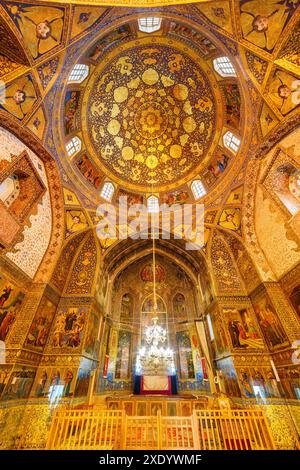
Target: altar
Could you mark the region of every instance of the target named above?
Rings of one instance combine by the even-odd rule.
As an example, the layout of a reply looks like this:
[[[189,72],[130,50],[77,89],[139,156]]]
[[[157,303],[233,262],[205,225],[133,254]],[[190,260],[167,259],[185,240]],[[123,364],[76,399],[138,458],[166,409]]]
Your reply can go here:
[[[177,382],[176,375],[169,376],[167,375],[143,375],[135,377],[134,388],[134,394],[141,395],[172,395],[177,394]]]

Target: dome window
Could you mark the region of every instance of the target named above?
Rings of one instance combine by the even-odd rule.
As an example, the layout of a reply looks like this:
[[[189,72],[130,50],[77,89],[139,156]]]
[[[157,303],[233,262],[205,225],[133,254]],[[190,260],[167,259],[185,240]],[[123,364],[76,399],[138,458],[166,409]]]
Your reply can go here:
[[[158,213],[159,211],[159,201],[157,197],[153,195],[147,199],[147,208],[149,213]]]
[[[138,19],[139,30],[146,33],[152,33],[159,30],[161,26],[161,18],[155,17],[144,17],[146,18],[142,18]]]
[[[215,70],[220,76],[225,77],[236,77],[236,73],[234,68],[230,60],[227,56],[223,56],[225,57],[219,57],[213,60],[213,65]]]
[[[110,202],[111,201],[115,190],[114,185],[110,182],[105,182],[103,186],[100,194],[102,198]]]
[[[76,64],[73,68],[69,76],[68,84],[69,83],[82,83],[87,77],[89,73],[89,66],[85,64]]]
[[[69,157],[77,153],[81,150],[81,141],[79,137],[75,136],[66,144],[66,149]]]
[[[238,151],[240,144],[240,139],[233,134],[233,133],[229,131],[225,133],[223,137],[223,142],[225,146],[226,147],[231,150],[235,153]]]
[[[199,199],[200,198],[206,194],[206,191],[201,180],[194,180],[191,185],[191,188],[195,199]]]

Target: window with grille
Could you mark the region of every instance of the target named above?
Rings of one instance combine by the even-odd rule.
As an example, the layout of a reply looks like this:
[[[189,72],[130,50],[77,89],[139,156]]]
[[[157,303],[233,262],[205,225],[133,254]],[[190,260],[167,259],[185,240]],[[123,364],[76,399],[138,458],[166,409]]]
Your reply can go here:
[[[159,30],[161,26],[161,18],[155,17],[144,17],[146,18],[141,18],[138,20],[139,30],[143,32],[150,33],[154,32]]]
[[[88,76],[89,72],[89,66],[85,64],[76,64],[73,68],[70,74],[69,78],[68,83],[80,83]]]
[[[158,213],[159,211],[159,201],[157,197],[152,195],[147,200],[147,208],[149,213]]]
[[[66,145],[66,149],[69,156],[71,156],[80,151],[81,147],[81,140],[78,138],[80,137],[74,136]]]
[[[225,56],[214,59],[213,63],[215,71],[221,76],[224,77],[229,77],[236,76],[235,70],[229,58]]]
[[[100,194],[102,198],[108,201],[111,201],[112,197],[113,197],[114,191],[115,190],[114,185],[110,182],[105,182],[103,186]]]
[[[191,185],[191,188],[195,199],[198,199],[206,194],[206,191],[201,181],[202,180],[194,180]]]
[[[229,149],[236,153],[238,151],[240,144],[240,139],[233,134],[233,133],[229,131],[224,134],[223,139],[224,145]]]

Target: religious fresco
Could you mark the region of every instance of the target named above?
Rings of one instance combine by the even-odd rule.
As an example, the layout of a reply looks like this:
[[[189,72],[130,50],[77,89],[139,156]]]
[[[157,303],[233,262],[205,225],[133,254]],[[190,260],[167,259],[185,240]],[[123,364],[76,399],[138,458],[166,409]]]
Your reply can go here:
[[[232,83],[230,84],[226,84],[221,87],[223,91],[225,99],[226,119],[226,125],[239,129],[240,118],[241,98],[239,89],[238,84]]]
[[[146,283],[153,283],[154,279],[153,271],[153,267],[152,263],[143,267],[140,274],[141,280]],[[161,265],[157,264],[155,266],[155,277],[156,283],[160,284],[164,282],[166,277],[166,274],[164,269]]]
[[[192,348],[189,331],[181,331],[176,333],[176,342],[178,350],[179,355],[180,373],[181,378],[186,379],[195,379],[195,373],[193,359]]]
[[[116,177],[141,187],[146,184],[160,185],[173,182],[177,179],[185,176],[196,162],[198,166],[211,144],[214,133],[215,111],[215,101],[210,84],[203,70],[185,53],[174,47],[158,44],[154,47],[145,44],[138,47],[129,48],[130,43],[126,43],[126,52],[117,54],[99,74],[87,99],[87,111],[89,115],[87,122],[88,132],[85,136],[91,144],[95,158],[103,169],[113,173]],[[185,70],[190,70],[187,77]]]
[[[64,124],[65,134],[67,135],[72,132],[76,130],[76,121],[77,111],[79,107],[80,93],[80,91],[68,91],[66,94],[64,104]]]
[[[268,296],[266,295],[260,299],[253,302],[253,305],[256,316],[262,332],[270,350],[278,349],[289,344],[288,339],[279,319],[274,309]]]
[[[213,42],[209,39],[201,32],[192,28],[192,27],[181,24],[183,23],[178,23],[174,21],[170,21],[170,28],[169,33],[180,36],[187,39],[192,40],[192,42],[197,44],[203,55],[208,57],[215,53],[217,48]]]
[[[87,155],[85,154],[84,154],[76,161],[76,165],[83,177],[96,189],[98,189],[103,179],[103,175],[90,161]]]
[[[260,125],[261,131],[263,136],[267,135],[279,122],[279,120],[275,114],[266,103],[264,103],[262,109],[260,117]]]
[[[299,106],[300,102],[300,76],[296,76],[286,72],[286,71],[277,68],[272,77],[268,87],[269,96],[276,108],[280,111],[283,116],[287,115],[297,107]]]
[[[53,304],[48,298],[44,296],[41,301],[40,305],[33,320],[25,341],[25,347],[28,348],[43,351],[47,341],[52,323],[56,310],[56,305]]]
[[[262,399],[269,398],[276,398],[280,396],[278,388],[278,383],[271,367],[237,367],[237,375],[239,382],[241,391],[243,396],[247,398],[258,398]]]
[[[297,314],[297,315],[300,320],[300,284],[294,288],[289,297],[289,299],[294,309]]]
[[[241,222],[241,216],[240,209],[238,208],[227,208],[222,211],[219,221],[219,224],[221,227],[235,231],[239,231],[240,230]]]
[[[80,204],[79,200],[77,196],[74,192],[69,189],[64,187],[63,190],[64,202],[66,205],[75,206],[80,206]]]
[[[212,344],[215,350],[216,355],[220,355],[224,353],[229,351],[229,341],[228,341],[224,325],[223,324],[221,316],[218,310],[215,309],[211,314],[211,319],[213,328],[214,338]]]
[[[25,296],[25,294],[19,290],[19,288],[14,284],[7,280],[4,276],[0,275],[0,341],[5,341],[13,323],[14,323],[16,316],[20,310]]]
[[[153,326],[154,308],[154,302],[153,293],[152,295],[147,296],[145,300],[143,301],[141,309],[141,320],[140,318],[142,328],[146,328],[148,326]],[[167,309],[164,301],[161,297],[157,296],[156,301],[157,307],[157,311],[155,312],[155,316],[157,319],[157,323],[162,326],[166,328],[167,316]]]
[[[36,372],[36,368],[25,366],[21,366],[17,365],[13,370],[9,377],[2,395],[3,400],[11,400],[28,398],[33,384]]]
[[[221,388],[225,388],[226,394],[233,397],[241,397],[241,392],[239,386],[237,377],[232,358],[224,358],[218,362],[218,368],[220,371],[219,379],[221,382]]]
[[[31,75],[25,75],[22,77],[18,78],[13,82],[6,87],[6,97],[5,101],[1,100],[0,109],[3,109],[11,114],[20,120],[22,120],[25,116],[31,112],[33,108],[37,101],[37,95],[33,79]]]
[[[132,319],[133,313],[133,299],[131,294],[129,293],[125,293],[122,297],[121,303],[120,320],[121,322],[128,321]]]
[[[212,186],[222,175],[225,171],[229,163],[230,158],[223,150],[219,149],[214,155],[211,160],[207,168],[202,173],[203,180],[208,187]]]
[[[85,215],[83,211],[75,210],[67,210],[66,213],[66,238],[73,234],[77,232],[85,229],[88,227],[88,223]]]
[[[299,0],[267,0],[263,2],[259,0],[240,0],[240,18],[243,37],[252,44],[270,53],[273,51],[276,44],[285,27],[292,16],[295,12],[297,7],[299,4]]]
[[[173,299],[173,311],[174,321],[178,321],[187,320],[186,300],[185,299],[184,295],[180,293],[177,293]]]
[[[23,36],[24,41],[34,59],[38,58],[60,45],[62,40],[65,12],[65,8],[44,6],[24,3],[4,1],[6,2],[2,2],[15,24]]]
[[[174,204],[184,204],[190,197],[188,192],[186,191],[175,191],[175,192],[163,194],[162,197],[162,204],[166,204],[170,206]]]
[[[118,197],[119,199],[125,197],[127,198],[127,203],[128,207],[130,207],[136,204],[140,205],[143,204],[143,196],[139,194],[131,193],[122,189],[120,189],[118,193]]]
[[[70,350],[74,349],[78,349],[81,345],[83,337],[83,332],[86,320],[87,312],[86,307],[70,307],[68,308],[59,308],[56,317],[54,325],[50,337],[50,343],[53,348],[66,348]]]
[[[92,310],[88,315],[87,326],[86,330],[85,339],[84,349],[87,354],[97,357],[97,349],[96,351],[98,333],[99,325],[99,317],[96,312]]]
[[[65,367],[51,367],[47,366],[49,367],[40,368],[36,375],[36,379],[32,389],[31,396],[34,396],[38,398],[43,397],[47,397],[50,402],[59,401],[61,397],[69,397],[73,395],[75,384],[75,379],[77,372],[77,368]]]
[[[115,379],[127,379],[129,375],[130,359],[130,353],[132,338],[132,334],[129,332],[120,330],[118,340],[118,346],[116,362]]]
[[[94,363],[92,360],[85,358],[81,358],[80,365],[78,371],[74,393],[74,396],[77,397],[87,396],[92,368],[93,370]]]
[[[70,276],[68,284],[66,288],[66,293],[78,295],[83,294],[91,294],[95,279],[95,273],[97,261],[97,251],[95,239],[93,233],[90,233],[87,238],[83,245],[79,254],[77,257],[72,269],[72,275]]]
[[[224,321],[227,326],[228,333],[231,340],[232,346],[235,349],[242,349],[246,350],[251,349],[264,349],[264,344],[262,338],[254,318],[253,313],[249,308],[240,309],[234,308],[223,308]]]
[[[126,24],[119,27],[114,31],[109,33],[101,38],[91,50],[89,56],[92,60],[98,61],[100,57],[106,50],[110,46],[117,43],[119,41],[128,37],[132,34],[129,25]]]

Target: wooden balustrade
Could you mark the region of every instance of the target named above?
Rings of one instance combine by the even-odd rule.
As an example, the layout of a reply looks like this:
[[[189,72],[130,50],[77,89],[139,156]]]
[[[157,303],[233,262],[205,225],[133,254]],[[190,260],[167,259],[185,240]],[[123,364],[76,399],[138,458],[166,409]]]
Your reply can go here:
[[[138,449],[177,450],[183,449],[206,450],[262,450],[274,448],[273,440],[266,419],[262,410],[234,410],[230,409],[218,410],[194,410],[190,416],[162,416],[159,409],[156,415],[148,416],[128,416],[124,410],[104,410],[96,407],[92,409],[71,409],[63,408],[57,409],[54,415],[46,449],[111,449],[134,450]]]

